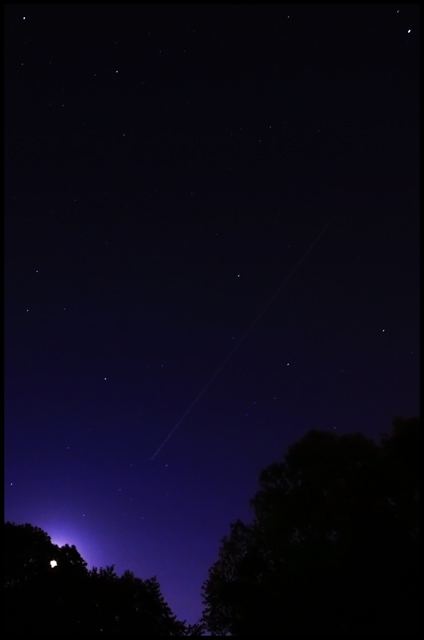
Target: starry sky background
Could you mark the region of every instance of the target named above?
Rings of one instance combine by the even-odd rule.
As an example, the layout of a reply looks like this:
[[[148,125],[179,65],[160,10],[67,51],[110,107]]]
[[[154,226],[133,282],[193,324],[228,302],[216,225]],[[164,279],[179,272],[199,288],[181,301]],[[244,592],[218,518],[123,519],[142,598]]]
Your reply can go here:
[[[227,5],[219,6],[7,5],[5,14],[5,519],[40,526],[58,544],[74,544],[90,567],[114,564],[119,575],[127,568],[143,579],[156,574],[166,601],[179,619],[196,622],[202,611],[200,589],[232,520],[252,518],[248,500],[256,493],[259,470],[274,461],[311,428],[361,432],[376,439],[396,414],[419,414],[419,178],[419,14],[417,5]],[[153,455],[328,222],[330,226],[153,461]]]

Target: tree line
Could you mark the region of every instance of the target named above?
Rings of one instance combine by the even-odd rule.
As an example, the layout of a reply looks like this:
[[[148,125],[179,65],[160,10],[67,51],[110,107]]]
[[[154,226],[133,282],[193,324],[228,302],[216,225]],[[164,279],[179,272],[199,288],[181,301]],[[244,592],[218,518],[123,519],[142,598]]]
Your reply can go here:
[[[57,547],[43,530],[29,524],[5,523],[5,630],[7,636],[53,635],[58,636],[136,635],[167,636],[231,635],[240,636],[419,636],[419,498],[419,417],[393,419],[391,433],[382,435],[379,444],[359,433],[338,435],[332,432],[312,430],[289,448],[281,460],[268,465],[259,475],[259,489],[250,502],[255,517],[248,525],[239,520],[230,524],[230,534],[221,540],[217,560],[211,567],[201,590],[204,608],[201,618],[194,626],[179,621],[164,600],[156,577],[141,580],[128,570],[118,577],[113,566],[90,570],[74,546]]]

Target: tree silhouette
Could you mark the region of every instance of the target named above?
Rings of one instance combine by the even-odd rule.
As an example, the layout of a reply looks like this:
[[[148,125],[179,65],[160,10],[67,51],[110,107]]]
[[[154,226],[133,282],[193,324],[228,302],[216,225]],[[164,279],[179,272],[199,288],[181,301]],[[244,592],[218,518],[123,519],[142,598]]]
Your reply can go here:
[[[5,636],[89,636],[130,635],[161,636],[186,636],[203,634],[201,623],[191,626],[177,620],[162,596],[156,577],[142,580],[128,570],[119,578],[115,572],[113,566],[87,571],[86,564],[74,546],[66,545],[60,548],[52,543],[49,536],[39,528],[28,524],[20,525],[5,521]]]
[[[187,630],[184,623],[179,621],[166,603],[160,591],[160,586],[155,577],[143,580],[134,576],[128,569],[120,578],[115,574],[113,565],[99,571],[95,568],[89,573],[89,584],[86,595],[86,602],[89,608],[82,623],[85,629],[90,629],[94,635],[102,628],[102,634],[121,635],[144,634],[150,636],[185,636]]]
[[[71,630],[77,603],[82,597],[82,586],[87,575],[86,564],[74,546],[66,545],[60,548],[52,543],[50,537],[40,528],[27,524],[18,525],[6,521],[4,527],[5,537],[5,624],[7,633],[13,635],[32,635],[37,631],[45,634],[58,633],[58,629]]]
[[[288,449],[283,461],[271,464],[260,473],[258,491],[250,503],[255,513],[252,525],[238,520],[230,525],[230,535],[222,540],[218,559],[211,568],[202,589],[204,608],[202,622],[213,635],[341,635],[418,635],[419,486],[419,418],[394,419],[392,435],[383,437],[380,445],[360,434],[335,435],[327,432],[312,431]]]

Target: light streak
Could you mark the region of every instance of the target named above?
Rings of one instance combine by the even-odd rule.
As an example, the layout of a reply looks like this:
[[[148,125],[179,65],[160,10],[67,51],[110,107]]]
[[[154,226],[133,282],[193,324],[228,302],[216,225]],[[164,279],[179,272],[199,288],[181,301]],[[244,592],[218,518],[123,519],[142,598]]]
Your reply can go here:
[[[314,247],[325,233],[330,223],[327,224],[307,250],[289,273],[282,283],[277,289],[261,311],[248,328],[240,339],[221,364],[212,375],[180,419],[173,428],[151,458],[152,462],[190,412],[195,405],[202,397],[212,383],[248,335],[253,328],[264,314],[275,299],[281,292],[285,286],[290,280],[301,265],[306,259]]]

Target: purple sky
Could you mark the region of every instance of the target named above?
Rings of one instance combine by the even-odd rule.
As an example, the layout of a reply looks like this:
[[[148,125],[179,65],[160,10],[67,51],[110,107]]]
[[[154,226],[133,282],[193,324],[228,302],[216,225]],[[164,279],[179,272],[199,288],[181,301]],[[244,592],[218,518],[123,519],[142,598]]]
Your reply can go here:
[[[306,6],[236,5],[214,6],[12,5],[6,6],[5,127],[5,520],[41,526],[57,544],[74,544],[90,567],[114,564],[119,575],[127,568],[143,579],[156,575],[166,601],[179,619],[195,622],[202,612],[200,590],[231,521],[251,518],[248,500],[256,493],[259,470],[282,456],[288,446],[312,428],[362,432],[374,438],[388,429],[395,414],[418,415],[419,346],[418,9],[411,5]],[[328,222],[330,226],[155,458],[151,458]]]

